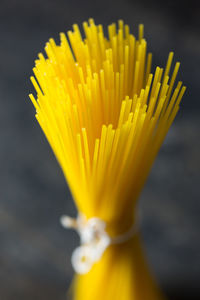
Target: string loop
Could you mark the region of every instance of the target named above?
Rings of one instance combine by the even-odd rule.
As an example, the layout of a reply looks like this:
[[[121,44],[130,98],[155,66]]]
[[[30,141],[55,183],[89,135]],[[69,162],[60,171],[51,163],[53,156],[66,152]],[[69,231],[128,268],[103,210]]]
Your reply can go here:
[[[72,228],[76,230],[80,237],[80,241],[81,245],[74,250],[71,259],[72,265],[76,273],[83,274],[88,273],[91,269],[94,263],[100,260],[105,250],[112,244],[120,244],[125,242],[129,240],[137,233],[138,229],[138,223],[134,224],[128,231],[121,235],[111,238],[106,231],[106,223],[98,217],[94,217],[87,220],[87,219],[83,214],[79,214],[76,219],[63,215],[60,220],[63,227],[69,229],[67,228]]]

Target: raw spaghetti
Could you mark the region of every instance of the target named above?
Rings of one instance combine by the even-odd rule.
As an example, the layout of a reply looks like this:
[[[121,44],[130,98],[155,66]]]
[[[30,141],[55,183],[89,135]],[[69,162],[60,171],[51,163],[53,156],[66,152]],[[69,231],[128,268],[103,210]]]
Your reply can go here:
[[[139,35],[138,39],[130,33],[128,25],[124,25],[121,19],[116,27],[114,23],[108,26],[108,37],[105,36],[102,25],[95,25],[94,20],[90,19],[82,24],[86,38],[82,38],[78,25],[73,25],[73,31],[68,32],[68,41],[64,33],[59,34],[61,42],[58,46],[52,38],[45,47],[47,57],[40,53],[33,70],[35,75],[31,80],[37,93],[37,100],[31,93],[30,97],[36,109],[36,117],[54,152],[70,187],[78,211],[88,218],[97,217],[103,220],[107,225],[106,229],[110,236],[115,237],[127,231],[134,223],[137,200],[143,186],[160,147],[179,109],[179,105],[186,88],[179,82],[175,85],[176,77],[181,63],[176,63],[174,69],[170,72],[173,56],[173,51],[169,55],[165,69],[157,67],[153,75],[151,68],[152,55],[147,53],[147,43],[143,36],[143,25],[139,25]],[[141,248],[139,233],[125,243],[108,247],[100,260],[94,265],[88,274],[74,276],[74,300],[158,300],[163,299],[151,276]]]

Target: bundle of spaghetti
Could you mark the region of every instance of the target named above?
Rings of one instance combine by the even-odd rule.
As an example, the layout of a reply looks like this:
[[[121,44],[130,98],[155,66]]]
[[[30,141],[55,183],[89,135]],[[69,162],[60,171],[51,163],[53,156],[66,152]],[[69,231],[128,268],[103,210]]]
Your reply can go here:
[[[68,40],[64,33],[60,34],[61,43],[57,46],[53,38],[45,45],[46,57],[40,53],[33,70],[35,77],[30,77],[37,93],[37,100],[31,93],[30,97],[36,109],[36,117],[50,144],[62,169],[71,190],[78,211],[84,214],[88,219],[95,216],[105,221],[107,225],[107,230],[112,237],[126,232],[135,221],[135,213],[137,200],[157,154],[170,127],[179,109],[179,105],[186,88],[182,86],[182,82],[175,83],[180,64],[176,63],[174,68],[171,72],[173,52],[170,52],[165,68],[157,67],[153,75],[151,71],[152,54],[147,52],[147,43],[143,36],[143,25],[139,25],[139,33],[138,40],[129,30],[129,26],[124,24],[122,20],[118,21],[118,26],[114,23],[108,26],[108,34],[105,35],[102,25],[95,25],[94,20],[89,18],[89,22],[83,22],[84,39],[77,24],[73,26],[73,31],[68,31]],[[135,300],[157,300],[162,298],[149,272],[140,243],[139,234],[123,244],[110,246],[105,252],[99,262],[94,265],[88,274],[76,276],[74,286],[74,299],[79,300],[102,299]]]

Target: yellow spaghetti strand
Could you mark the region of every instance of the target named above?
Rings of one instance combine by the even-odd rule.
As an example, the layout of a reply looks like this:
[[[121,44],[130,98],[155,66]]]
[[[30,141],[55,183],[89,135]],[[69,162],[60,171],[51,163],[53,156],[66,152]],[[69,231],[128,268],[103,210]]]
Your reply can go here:
[[[182,82],[175,83],[180,64],[176,63],[172,72],[173,51],[169,54],[165,69],[158,67],[152,72],[152,54],[147,52],[147,45],[144,35],[144,26],[139,24],[138,39],[131,33],[129,27],[121,20],[108,26],[108,34],[104,35],[103,25],[96,25],[92,18],[82,26],[86,37],[83,37],[77,24],[73,25],[73,30],[60,34],[61,45],[56,45],[55,41],[51,38],[45,47],[46,57],[40,53],[33,69],[34,74],[31,79],[37,95],[36,99],[31,93],[30,98],[36,110],[36,117],[42,129],[56,156],[71,190],[78,212],[84,214],[87,218],[98,217],[107,223],[106,231],[113,237],[125,233],[135,222],[135,212],[138,198],[157,154],[170,127],[179,109],[179,105],[186,88],[182,86]],[[143,253],[139,234],[135,234],[130,240],[123,244],[109,246],[99,261],[92,268],[88,274],[75,276],[73,287],[74,291],[74,300],[109,300],[113,299],[122,300],[162,300],[163,298],[150,273]]]

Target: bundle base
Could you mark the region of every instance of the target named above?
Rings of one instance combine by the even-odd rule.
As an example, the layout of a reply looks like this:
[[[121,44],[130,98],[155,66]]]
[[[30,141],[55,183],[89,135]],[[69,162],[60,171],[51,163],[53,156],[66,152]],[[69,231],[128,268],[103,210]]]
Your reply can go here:
[[[90,272],[84,275],[76,275],[73,285],[73,300],[166,300],[158,288],[149,270],[149,268],[143,252],[139,235],[137,235],[127,242],[123,244],[110,246],[105,252],[100,261],[93,266]]]

